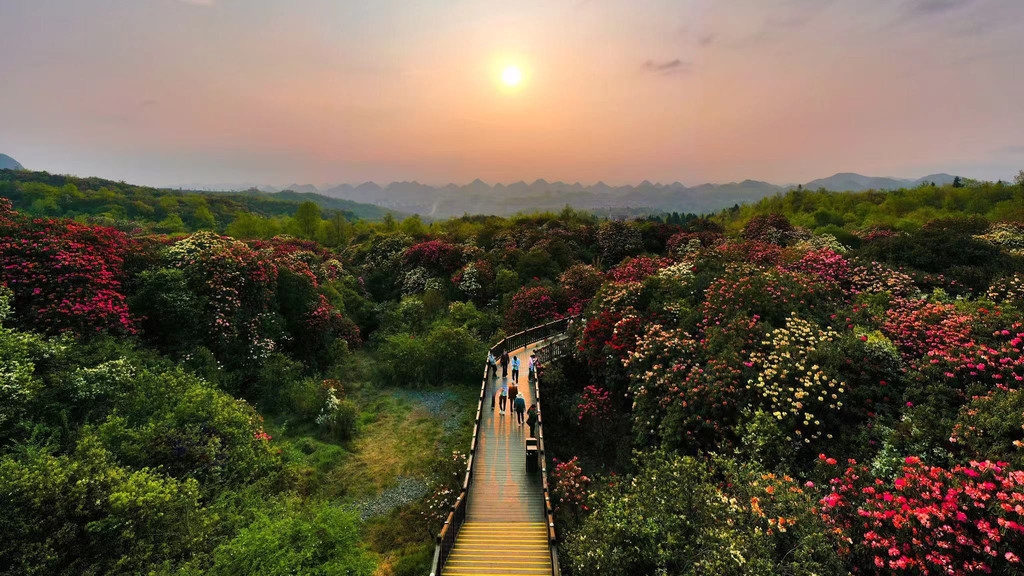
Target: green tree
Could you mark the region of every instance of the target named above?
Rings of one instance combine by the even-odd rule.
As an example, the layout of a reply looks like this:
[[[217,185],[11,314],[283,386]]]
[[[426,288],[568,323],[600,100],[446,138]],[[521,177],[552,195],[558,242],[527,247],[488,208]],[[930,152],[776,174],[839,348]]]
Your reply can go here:
[[[311,201],[306,201],[301,204],[296,212],[294,219],[300,235],[306,238],[314,238],[318,232],[321,222],[321,211],[319,205]]]

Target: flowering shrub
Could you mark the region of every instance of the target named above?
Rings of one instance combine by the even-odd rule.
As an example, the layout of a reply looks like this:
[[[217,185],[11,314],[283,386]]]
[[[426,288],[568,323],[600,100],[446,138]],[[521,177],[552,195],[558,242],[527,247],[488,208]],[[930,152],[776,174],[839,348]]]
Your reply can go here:
[[[945,355],[956,349],[971,346],[974,342],[972,336],[973,324],[971,316],[958,311],[954,305],[930,302],[919,299],[896,299],[887,313],[882,329],[899,348],[908,362],[916,362],[923,356]]]
[[[829,492],[820,500],[822,517],[846,542],[839,552],[851,558],[860,571],[877,574],[930,574],[1015,573],[1020,571],[1020,553],[1024,544],[1024,471],[1010,471],[1003,463],[975,462],[949,469],[925,465],[918,457],[906,457],[901,474],[891,481],[873,477],[867,467],[850,460],[844,471],[830,482]],[[822,454],[819,458],[824,468],[839,472],[836,461]]]
[[[1024,469],[1024,391],[1016,390],[996,390],[984,396],[976,397],[961,409],[949,440],[970,459],[994,459],[1008,462],[1015,469]]]
[[[521,288],[513,297],[512,301],[505,315],[505,326],[507,332],[512,333],[552,320],[560,318],[559,306],[551,289],[544,287]]]
[[[582,423],[585,421],[595,426],[599,427],[610,419],[612,414],[612,410],[609,391],[594,385],[589,385],[583,389],[577,408],[578,421]]]
[[[811,512],[811,500],[792,478],[766,473],[757,468],[716,461],[712,467],[706,461],[659,452],[637,454],[637,473],[630,478],[614,478],[587,501],[595,511],[584,518],[578,529],[569,533],[563,547],[562,562],[579,576],[614,574],[786,574],[805,576],[844,573],[824,523]]]
[[[425,291],[427,280],[430,279],[427,269],[423,267],[416,267],[406,272],[403,277],[401,290],[403,295],[408,295],[417,294]]]
[[[330,438],[337,440],[347,440],[354,432],[357,409],[351,402],[343,399],[340,385],[327,387],[325,400],[320,412],[315,421]]]
[[[577,314],[584,309],[600,288],[605,276],[593,266],[586,264],[577,264],[564,271],[559,278],[559,284],[562,288],[566,296],[570,310],[569,314]]]
[[[893,269],[883,264],[874,261],[865,263],[857,263],[850,271],[851,292],[855,294],[862,293],[876,293],[887,292],[894,296],[900,296],[905,297],[913,295],[918,291],[911,277],[904,273]]]
[[[739,318],[742,322],[748,319],[759,320],[775,326],[783,325],[792,311],[809,309],[818,297],[822,287],[805,281],[801,276],[774,268],[766,270],[740,268],[713,281],[705,292],[705,301],[702,306],[706,326],[726,325],[730,319]]]
[[[1018,273],[1011,276],[1002,278],[993,283],[987,292],[986,297],[994,302],[1002,304],[1010,304],[1019,307],[1024,307],[1024,274]]]
[[[779,214],[755,215],[746,225],[743,232],[743,239],[779,245],[784,245],[788,243],[794,231],[793,227],[785,216]]]
[[[578,516],[579,512],[585,512],[589,510],[587,503],[588,489],[591,479],[584,474],[576,456],[570,460],[563,462],[557,462],[551,476],[551,488],[553,499],[552,505],[556,513],[562,513],[569,511]]]
[[[429,240],[409,247],[405,250],[402,257],[406,268],[424,268],[432,274],[447,277],[455,271],[462,263],[462,248],[441,240]]]
[[[614,265],[625,257],[639,253],[643,248],[642,235],[638,228],[630,223],[614,220],[601,223],[597,232],[597,243],[601,252],[601,256],[606,265]]]
[[[0,213],[0,267],[3,271],[5,283],[13,293],[13,307],[21,324],[49,332],[70,332],[85,334],[107,331],[118,333],[134,333],[136,328],[122,291],[124,257],[137,248],[135,242],[121,232],[111,228],[88,226],[66,220],[30,219],[11,212]]]
[[[794,247],[801,250],[812,250],[814,251],[826,249],[839,254],[847,252],[848,248],[844,245],[832,234],[823,233],[813,235],[796,243]]]
[[[647,257],[638,257],[634,258],[628,258],[612,269],[608,272],[608,276],[612,281],[621,283],[638,282],[658,272],[658,271],[671,263],[670,259],[658,259]]]
[[[707,448],[727,444],[735,421],[738,396],[739,371],[718,357],[703,361],[699,355],[703,345],[679,329],[671,330],[655,324],[648,327],[634,349],[624,361],[630,378],[630,391],[634,400],[633,408],[634,422],[638,437],[660,437],[665,445],[682,449]]]
[[[841,254],[829,248],[823,248],[806,252],[800,260],[788,267],[789,269],[811,275],[820,281],[837,287],[848,283],[851,265]]]
[[[823,351],[840,336],[830,329],[821,329],[794,314],[787,322],[785,328],[776,328],[762,344],[767,347],[767,352],[754,352],[749,359],[759,374],[748,381],[747,389],[758,392],[766,406],[765,410],[781,423],[784,430],[792,432],[793,436],[787,436],[787,440],[801,444],[808,444],[824,435],[832,437],[827,427],[829,415],[841,409],[843,405],[841,398],[845,391],[846,384],[832,376],[819,363],[824,362]]]
[[[426,500],[425,505],[421,514],[431,534],[436,535],[440,530],[460,492],[468,460],[467,455],[459,451],[453,451],[448,458],[439,459],[433,470],[430,480],[433,490]]]
[[[993,225],[984,235],[975,236],[975,238],[985,241],[1000,247],[1015,255],[1024,255],[1024,225],[1017,223],[1001,223]]]
[[[727,242],[719,245],[717,249],[728,261],[749,263],[763,265],[776,265],[782,257],[782,248],[778,245],[773,243],[757,241],[745,241],[743,242]]]

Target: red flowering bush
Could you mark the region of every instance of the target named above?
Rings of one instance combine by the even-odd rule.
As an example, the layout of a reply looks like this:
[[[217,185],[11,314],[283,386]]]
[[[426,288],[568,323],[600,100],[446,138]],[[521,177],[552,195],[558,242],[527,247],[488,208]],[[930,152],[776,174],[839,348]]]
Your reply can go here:
[[[615,282],[639,282],[656,273],[661,269],[671,264],[671,260],[666,258],[634,257],[636,258],[628,258],[612,269],[608,273],[608,277]]]
[[[122,289],[125,255],[136,249],[135,243],[123,233],[112,228],[84,225],[68,220],[30,219],[5,209],[0,214],[0,266],[3,270],[5,282],[14,294],[13,305],[21,324],[50,332],[70,331],[81,334],[109,331],[134,334],[135,323],[129,311]]]
[[[561,317],[559,305],[554,296],[552,290],[546,287],[523,287],[513,296],[512,301],[505,315],[505,323],[506,331],[511,333],[552,320],[557,319]]]
[[[906,457],[901,474],[890,481],[873,477],[868,468],[851,459],[842,474],[830,481],[830,490],[820,501],[822,518],[847,542],[839,551],[849,557],[860,572],[879,574],[907,573],[916,574],[1020,573],[1020,556],[1024,544],[1024,471],[1009,470],[1003,463],[975,462],[949,469],[925,465],[918,457]],[[822,455],[818,456],[825,469],[838,471],[835,460]]]
[[[442,240],[430,240],[408,247],[403,254],[403,262],[407,269],[413,269],[419,267],[427,269],[430,273],[446,277],[458,269],[462,262],[462,248]]]

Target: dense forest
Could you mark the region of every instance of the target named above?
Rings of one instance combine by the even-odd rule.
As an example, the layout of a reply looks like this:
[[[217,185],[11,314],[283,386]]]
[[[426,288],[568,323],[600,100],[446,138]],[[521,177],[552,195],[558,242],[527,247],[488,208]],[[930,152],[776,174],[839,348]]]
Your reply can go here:
[[[73,182],[0,181],[0,336],[0,495],[0,574],[425,574],[442,514],[450,508],[464,466],[482,360],[490,343],[521,328],[568,315],[583,315],[573,330],[577,354],[543,368],[545,430],[550,446],[563,571],[568,574],[663,574],[1019,573],[1024,546],[1024,291],[1024,186],[976,184],[850,194],[798,191],[706,218],[683,215],[617,222],[574,211],[513,217],[471,216],[429,223],[414,217],[371,222],[309,202],[279,202],[259,196],[186,194]]]

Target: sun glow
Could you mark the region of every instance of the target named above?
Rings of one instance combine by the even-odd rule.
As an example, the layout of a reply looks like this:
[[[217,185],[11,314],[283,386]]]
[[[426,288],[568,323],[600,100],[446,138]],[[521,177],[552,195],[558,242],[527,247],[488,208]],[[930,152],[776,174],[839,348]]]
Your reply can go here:
[[[517,86],[522,80],[522,71],[516,66],[507,66],[502,72],[502,82],[508,86]]]

